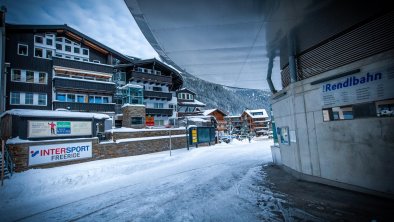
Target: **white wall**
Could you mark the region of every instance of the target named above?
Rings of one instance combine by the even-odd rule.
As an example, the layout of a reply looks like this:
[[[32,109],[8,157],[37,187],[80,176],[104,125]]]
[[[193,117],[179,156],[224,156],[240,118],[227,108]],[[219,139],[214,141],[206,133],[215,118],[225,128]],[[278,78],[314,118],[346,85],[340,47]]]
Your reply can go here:
[[[387,117],[383,118],[373,117],[339,121],[323,122],[322,110],[323,106],[321,84],[311,85],[310,82],[358,68],[364,69],[386,66],[393,66],[394,54],[393,50],[339,68],[305,80],[292,84],[285,89],[286,95],[272,101],[273,111],[277,128],[287,126],[296,133],[296,142],[291,142],[290,145],[280,144],[280,150],[283,164],[288,167],[304,174],[313,176],[385,193],[394,194],[394,117]]]

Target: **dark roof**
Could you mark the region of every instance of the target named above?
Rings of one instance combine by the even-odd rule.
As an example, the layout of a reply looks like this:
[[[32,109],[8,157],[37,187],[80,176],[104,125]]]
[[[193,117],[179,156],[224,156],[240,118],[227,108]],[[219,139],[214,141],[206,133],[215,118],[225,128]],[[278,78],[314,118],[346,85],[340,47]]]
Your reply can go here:
[[[104,49],[121,58],[129,62],[133,63],[135,61],[134,60],[122,54],[111,48],[110,48],[103,44],[80,32],[66,24],[62,25],[35,25],[15,24],[11,24],[7,23],[5,27],[9,30],[39,30],[48,31],[63,30],[68,31],[82,38],[83,39],[88,41]]]

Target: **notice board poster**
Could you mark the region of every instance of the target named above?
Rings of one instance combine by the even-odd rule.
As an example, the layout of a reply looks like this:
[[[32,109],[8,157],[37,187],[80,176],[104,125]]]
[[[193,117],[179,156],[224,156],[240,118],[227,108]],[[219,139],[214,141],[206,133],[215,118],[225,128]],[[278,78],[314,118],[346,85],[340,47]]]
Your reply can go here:
[[[35,138],[54,137],[77,136],[88,136],[92,135],[92,123],[89,121],[45,121],[39,120],[41,121],[30,120],[32,121],[28,121],[28,138]]]

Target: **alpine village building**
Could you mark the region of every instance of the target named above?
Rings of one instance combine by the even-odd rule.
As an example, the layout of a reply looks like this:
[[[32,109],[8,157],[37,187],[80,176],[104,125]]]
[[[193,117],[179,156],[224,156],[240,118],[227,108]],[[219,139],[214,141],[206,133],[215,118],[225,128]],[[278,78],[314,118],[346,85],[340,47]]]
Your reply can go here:
[[[131,104],[138,105],[144,109],[144,115],[139,119],[133,119],[128,121],[145,125],[145,117],[152,121],[154,126],[163,126],[169,123],[169,118],[177,116],[177,89],[181,88],[183,80],[179,72],[155,59],[142,60],[122,54],[104,45],[66,25],[22,25],[6,24],[6,47],[5,51],[6,79],[5,83],[6,93],[6,110],[14,109],[63,110],[104,113],[115,118],[116,115],[122,116],[122,106]]]

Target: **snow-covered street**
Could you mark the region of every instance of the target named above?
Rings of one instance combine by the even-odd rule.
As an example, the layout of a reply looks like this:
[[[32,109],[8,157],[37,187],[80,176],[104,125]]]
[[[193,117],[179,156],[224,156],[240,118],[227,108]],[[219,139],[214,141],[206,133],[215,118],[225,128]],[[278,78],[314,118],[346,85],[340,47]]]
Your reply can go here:
[[[193,148],[189,151],[185,149],[175,150],[170,157],[168,151],[144,155],[97,161],[47,169],[37,169],[15,174],[10,180],[5,181],[5,186],[0,189],[0,221],[22,220],[29,221],[67,221],[71,220],[94,221],[108,221],[112,220],[123,221],[258,221],[262,219],[262,212],[257,203],[261,195],[255,186],[257,180],[261,180],[261,166],[272,160],[270,149],[271,140],[263,140],[250,143],[236,141],[232,144],[223,144],[207,147]]]

